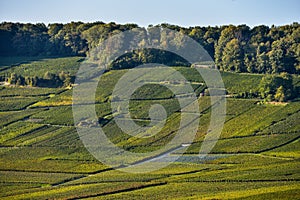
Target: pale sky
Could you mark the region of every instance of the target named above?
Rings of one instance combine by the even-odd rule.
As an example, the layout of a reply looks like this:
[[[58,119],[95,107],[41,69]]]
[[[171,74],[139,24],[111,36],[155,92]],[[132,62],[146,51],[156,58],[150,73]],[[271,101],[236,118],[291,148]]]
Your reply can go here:
[[[169,23],[187,27],[196,25],[203,26],[211,26],[229,24],[245,24],[252,26],[263,24],[271,26],[273,24],[278,25],[289,24],[300,21],[300,0],[153,0],[149,1],[135,0],[109,0],[105,1],[99,0],[7,0],[0,0],[0,22],[6,21],[19,22],[29,22],[33,23],[42,22],[46,24],[56,22],[66,23],[73,21],[93,22],[97,21],[123,23],[135,23],[141,26],[147,26],[151,24]]]

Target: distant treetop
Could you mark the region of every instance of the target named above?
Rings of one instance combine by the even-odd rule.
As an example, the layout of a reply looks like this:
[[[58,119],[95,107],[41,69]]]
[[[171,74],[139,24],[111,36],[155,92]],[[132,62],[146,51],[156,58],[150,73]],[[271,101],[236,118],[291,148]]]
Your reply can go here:
[[[175,25],[166,24],[156,25],[174,30],[179,31],[189,36],[202,45],[214,60],[217,67],[224,71],[277,74],[284,72],[292,74],[300,74],[300,26],[298,22],[288,25],[267,27],[269,26],[262,25],[251,28],[246,25],[226,25],[218,27],[198,27],[200,26],[186,28]],[[139,26],[135,24],[123,24],[96,22],[92,23],[74,22],[63,24],[57,23],[46,25],[41,23],[33,24],[29,24],[4,22],[0,24],[0,56],[72,56],[76,55],[85,56],[89,49],[96,47],[101,41],[105,40],[108,36],[119,32],[133,29]],[[131,58],[130,64],[124,64],[123,60],[118,60],[119,66],[115,65],[116,69],[146,62],[161,62],[161,60],[169,64],[180,65],[186,64],[171,53],[165,53],[157,51],[142,50],[138,52],[132,52],[132,55],[127,55],[126,59]],[[139,53],[139,59],[136,59],[135,53]],[[154,26],[152,24],[148,29]]]

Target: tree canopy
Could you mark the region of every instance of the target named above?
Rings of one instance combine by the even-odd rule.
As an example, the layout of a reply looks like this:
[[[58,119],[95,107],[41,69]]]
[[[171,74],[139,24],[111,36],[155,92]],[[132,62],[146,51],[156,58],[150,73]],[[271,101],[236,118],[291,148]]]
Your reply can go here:
[[[209,54],[214,60],[217,68],[226,71],[257,73],[274,73],[278,74],[284,72],[295,74],[300,74],[300,24],[295,22],[289,25],[267,27],[269,26],[262,25],[251,28],[246,25],[238,25],[240,26],[229,25],[217,27],[181,27],[176,25],[162,24],[157,26],[164,27],[181,32],[191,37],[203,46]],[[109,36],[138,27],[136,24],[123,24],[96,22],[92,23],[74,22],[63,24],[57,23],[46,25],[41,23],[33,24],[29,24],[4,22],[0,24],[0,56],[68,56],[79,55],[84,56],[88,54],[88,50],[95,47]],[[117,61],[125,67],[131,65],[148,62],[161,62],[180,65],[185,64],[181,60],[171,61],[177,58],[173,54],[151,50],[140,50],[142,51],[130,52],[134,55],[125,55],[126,59],[131,58],[131,63],[124,64],[124,60]],[[144,30],[150,32],[153,25]],[[180,43],[180,37],[173,43]],[[115,66],[119,68],[123,66]]]
[[[295,94],[294,91],[293,81],[292,76],[286,73],[281,73],[280,75],[268,74],[263,77],[259,85],[259,87],[260,97],[266,100],[267,101],[276,101],[283,102],[285,101],[293,98]]]

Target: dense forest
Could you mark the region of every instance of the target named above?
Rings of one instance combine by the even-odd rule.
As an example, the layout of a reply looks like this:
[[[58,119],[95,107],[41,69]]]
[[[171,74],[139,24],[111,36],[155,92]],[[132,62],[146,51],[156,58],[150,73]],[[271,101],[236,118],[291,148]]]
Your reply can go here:
[[[191,37],[201,44],[215,61],[216,66],[223,71],[230,71],[255,73],[278,74],[282,72],[286,72],[292,74],[300,74],[300,24],[296,22],[290,25],[268,27],[264,25],[258,26],[251,28],[246,25],[238,25],[240,26],[229,25],[217,27],[191,27],[187,28],[174,25],[166,24],[156,25],[181,32]],[[0,56],[85,56],[89,50],[97,45],[111,35],[138,27],[136,24],[122,24],[97,22],[93,23],[73,22],[65,24],[58,23],[46,25],[41,23],[35,24],[28,24],[4,22],[0,24]],[[162,52],[146,51],[141,51],[139,56],[131,56],[136,63],[153,62],[161,63],[162,56],[154,55]],[[165,52],[163,60],[168,61],[175,55]],[[144,30],[149,31],[153,26],[151,25]],[[171,63],[181,65],[183,62]]]

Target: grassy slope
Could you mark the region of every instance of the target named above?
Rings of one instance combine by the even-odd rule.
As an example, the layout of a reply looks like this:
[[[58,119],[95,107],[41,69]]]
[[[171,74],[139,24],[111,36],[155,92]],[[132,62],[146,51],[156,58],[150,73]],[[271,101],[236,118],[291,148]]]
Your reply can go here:
[[[65,57],[61,58],[39,58],[36,60],[22,63],[18,65],[17,66],[13,65],[10,67],[0,71],[0,75],[10,74],[13,72],[19,75],[26,76],[32,76],[43,77],[46,71],[57,74],[62,71],[69,73],[72,75],[75,75],[80,65],[80,61],[84,58],[80,57]],[[5,63],[4,66],[8,63]],[[15,59],[18,60],[18,58]]]
[[[266,198],[295,199],[300,198],[299,187],[299,160],[300,156],[299,141],[299,116],[300,106],[299,102],[292,102],[285,106],[263,105],[258,105],[257,100],[227,99],[227,109],[226,122],[220,139],[212,152],[233,154],[228,156],[204,163],[175,163],[163,169],[147,174],[129,174],[110,169],[95,160],[83,146],[73,126],[71,109],[72,97],[72,90],[68,90],[40,88],[1,88],[0,93],[1,98],[0,125],[0,188],[0,196],[9,199],[33,199],[95,197],[107,199],[121,198],[138,199],[142,198],[149,199],[175,198],[180,199],[188,197],[192,199],[215,199],[226,198],[257,199]],[[166,144],[175,133],[180,117],[177,100],[169,99],[170,93],[162,87],[156,88],[155,94],[150,87],[136,92],[136,96],[149,90],[154,98],[161,99],[152,101],[146,100],[132,101],[129,106],[134,119],[146,119],[136,123],[147,124],[147,111],[151,104],[159,103],[165,106],[169,116],[169,120],[163,130],[155,137],[146,140],[130,138],[122,133],[111,120],[103,127],[108,136],[119,145],[137,152],[152,150]],[[100,118],[111,115],[109,102],[111,91],[118,79],[127,71],[121,70],[110,72],[104,75],[99,86],[96,98],[97,106],[97,113]],[[74,72],[79,57],[43,60],[21,65],[29,74],[37,69],[40,76],[45,72],[39,66],[47,66],[52,70]],[[261,77],[257,75],[222,73],[228,91],[238,93],[250,89],[254,91]],[[187,153],[198,153],[204,135],[207,131],[210,115],[210,97],[200,97],[199,102],[199,107],[201,114],[200,123],[195,142],[189,149]],[[202,82],[201,77],[188,68],[178,68],[191,82]],[[147,145],[151,141],[152,146]]]

